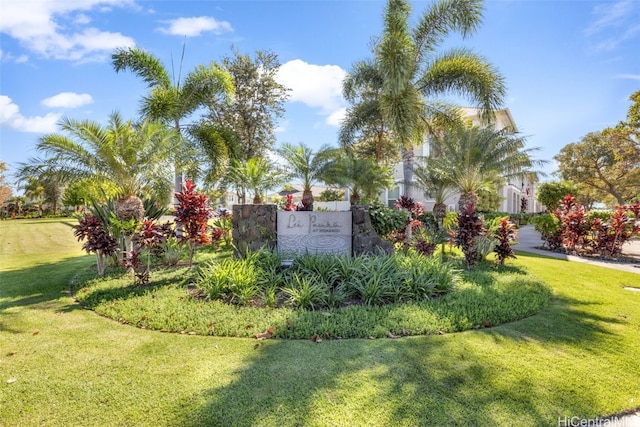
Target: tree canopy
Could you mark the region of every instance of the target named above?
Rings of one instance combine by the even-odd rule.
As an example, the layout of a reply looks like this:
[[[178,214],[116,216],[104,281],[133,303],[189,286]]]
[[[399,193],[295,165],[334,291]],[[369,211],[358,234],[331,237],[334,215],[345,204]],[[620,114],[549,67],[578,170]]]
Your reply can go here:
[[[593,190],[602,201],[613,201],[621,205],[640,197],[640,90],[633,93],[630,97],[632,104],[629,109],[626,119],[614,127],[607,128],[599,132],[592,132],[582,137],[580,141],[566,145],[554,158],[558,163],[559,174],[563,179],[577,182]]]

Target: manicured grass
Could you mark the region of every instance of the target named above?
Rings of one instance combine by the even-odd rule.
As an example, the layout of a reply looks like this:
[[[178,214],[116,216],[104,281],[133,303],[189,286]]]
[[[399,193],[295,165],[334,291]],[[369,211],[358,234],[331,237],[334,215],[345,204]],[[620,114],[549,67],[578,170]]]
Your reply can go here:
[[[640,406],[638,350],[640,346],[640,294],[621,289],[639,283],[639,275],[519,253],[519,259],[507,263],[527,269],[550,283],[555,294],[549,306],[533,317],[493,328],[446,335],[387,339],[326,340],[322,342],[207,337],[154,332],[123,325],[80,308],[66,293],[70,279],[94,258],[82,256],[69,230],[55,222],[35,223],[0,221],[0,425],[58,425],[63,426],[178,425],[351,425],[544,426],[557,425],[559,416],[592,418]],[[15,242],[36,241],[37,246],[19,245]]]

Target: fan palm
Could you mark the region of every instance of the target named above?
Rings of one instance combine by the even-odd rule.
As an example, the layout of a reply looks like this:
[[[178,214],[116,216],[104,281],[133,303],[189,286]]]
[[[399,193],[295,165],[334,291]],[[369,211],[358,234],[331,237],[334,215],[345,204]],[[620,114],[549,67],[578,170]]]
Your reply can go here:
[[[346,129],[354,123],[362,130],[365,123],[369,126],[381,119],[402,154],[403,166],[403,180],[406,194],[411,196],[413,176],[414,147],[422,142],[426,131],[432,132],[445,122],[459,121],[459,117],[449,104],[438,99],[441,95],[454,94],[460,95],[482,109],[484,119],[490,120],[492,111],[499,107],[504,97],[505,89],[502,77],[487,60],[466,49],[454,49],[436,54],[443,41],[450,33],[457,32],[466,36],[475,30],[481,21],[482,0],[437,0],[422,14],[413,30],[409,26],[411,7],[407,0],[389,0],[385,12],[382,38],[374,49],[374,60],[370,66],[357,65],[349,79],[358,83],[356,87],[369,87],[367,94],[378,92],[376,104],[369,95],[362,98],[362,108],[354,108],[350,110],[344,123]],[[346,134],[354,135],[354,130],[345,130]]]
[[[255,157],[243,162],[234,160],[229,170],[227,178],[231,184],[235,187],[239,195],[240,201],[244,205],[247,191],[251,191],[254,195],[253,204],[261,204],[264,192],[283,184],[286,180],[286,174],[282,171],[277,169],[274,164],[264,157]]]
[[[442,173],[434,168],[429,167],[430,165],[422,159],[414,170],[414,174],[417,185],[430,195],[434,199],[433,214],[439,226],[442,226],[443,220],[446,215],[447,210],[446,199],[450,197],[454,191],[452,187],[453,183],[448,180]]]
[[[432,174],[438,176],[461,193],[458,207],[461,212],[469,203],[475,207],[478,200],[477,191],[491,185],[499,176],[507,180],[518,177],[522,177],[535,173],[534,167],[544,165],[545,161],[531,159],[531,154],[536,148],[525,148],[525,138],[516,134],[512,134],[509,129],[497,130],[486,128],[457,126],[446,131],[432,139],[432,145],[437,156],[430,158],[428,168]]]
[[[175,151],[177,135],[173,130],[158,122],[144,121],[137,124],[125,120],[117,113],[113,113],[109,119],[108,125],[104,127],[96,122],[87,120],[79,121],[64,117],[59,124],[63,133],[48,134],[42,137],[37,146],[37,150],[46,156],[42,158],[31,159],[30,164],[24,165],[20,170],[20,175],[25,177],[47,173],[53,174],[66,182],[87,179],[99,184],[106,182],[117,187],[119,199],[116,205],[116,213],[122,221],[132,218],[141,219],[144,213],[142,202],[137,196],[141,194],[166,195],[170,186],[170,160]]]
[[[324,152],[331,159],[327,161],[320,173],[320,177],[329,185],[334,185],[349,189],[351,193],[350,200],[352,204],[357,204],[362,196],[373,197],[380,191],[393,185],[393,181],[390,168],[380,165],[373,160],[368,158],[360,158],[356,157],[348,150],[339,149]]]
[[[142,98],[141,110],[142,116],[157,120],[161,120],[171,125],[183,138],[181,121],[203,106],[212,98],[221,97],[228,100],[233,94],[234,90],[230,74],[222,67],[213,61],[209,66],[199,65],[181,81],[179,75],[177,81],[172,81],[167,70],[161,63],[159,59],[139,48],[122,48],[116,50],[112,56],[112,64],[116,72],[129,70],[143,79],[150,89],[150,93]],[[180,193],[182,186],[183,170],[193,158],[188,157],[189,152],[183,149],[176,154],[174,167],[175,171],[174,190]]]
[[[302,198],[307,201],[307,206],[312,207],[314,199],[311,188],[319,179],[322,171],[328,160],[326,153],[327,147],[323,147],[316,153],[309,147],[303,143],[296,146],[286,143],[281,146],[277,153],[286,160],[290,167],[290,177],[302,180],[303,186],[303,193]]]

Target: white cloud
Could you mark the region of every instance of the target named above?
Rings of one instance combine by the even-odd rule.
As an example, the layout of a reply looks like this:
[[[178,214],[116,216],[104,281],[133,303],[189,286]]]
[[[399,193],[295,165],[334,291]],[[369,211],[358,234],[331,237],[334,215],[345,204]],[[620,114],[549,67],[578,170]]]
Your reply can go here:
[[[61,0],[31,0],[22,2],[14,1],[3,2],[2,14],[0,16],[0,32],[5,34],[19,41],[23,47],[39,55],[49,58],[80,61],[100,59],[107,56],[115,47],[128,47],[136,45],[133,39],[116,32],[103,31],[97,28],[84,26],[90,22],[87,16],[82,13],[73,15],[73,12],[100,10],[104,7],[112,7],[135,6],[134,0],[79,0],[75,1]]]
[[[342,123],[346,116],[347,109],[343,107],[329,115],[326,120],[327,124],[337,127],[340,127],[341,123]]]
[[[26,55],[21,55],[17,57],[10,53],[6,52],[4,52],[1,48],[0,51],[0,62],[7,62],[24,63],[28,61],[29,57]]]
[[[640,34],[640,25],[635,17],[640,16],[640,3],[635,0],[617,0],[619,1],[607,2],[595,6],[592,12],[594,19],[584,31],[584,33],[589,39],[591,50],[596,52],[603,51],[611,51],[617,48],[621,43],[634,38]]]
[[[91,95],[87,94],[80,94],[69,92],[63,92],[56,95],[45,99],[41,101],[42,105],[52,108],[76,108],[85,105],[93,103],[93,99]]]
[[[8,96],[0,95],[0,125],[6,126],[12,129],[23,132],[40,133],[48,133],[56,131],[56,125],[62,114],[54,113],[48,113],[44,116],[25,117],[20,112],[18,105],[14,103]]]
[[[179,18],[172,21],[163,21],[169,25],[165,28],[158,28],[158,31],[166,34],[191,37],[198,36],[205,32],[211,32],[217,35],[234,31],[230,23],[226,21],[218,21],[212,17],[200,16],[202,17]]]
[[[91,22],[91,18],[86,15],[82,13],[81,13],[77,15],[74,20],[74,23],[81,25],[85,25],[90,23]]]
[[[291,89],[289,101],[294,102],[300,102],[312,108],[318,108],[321,114],[327,116],[326,123],[333,126],[339,126],[339,122],[345,112],[345,101],[342,95],[342,83],[347,73],[341,67],[334,65],[316,65],[307,63],[299,59],[282,64],[276,77],[278,82]]]
[[[640,80],[640,74],[619,74],[614,77],[618,78],[623,79]]]

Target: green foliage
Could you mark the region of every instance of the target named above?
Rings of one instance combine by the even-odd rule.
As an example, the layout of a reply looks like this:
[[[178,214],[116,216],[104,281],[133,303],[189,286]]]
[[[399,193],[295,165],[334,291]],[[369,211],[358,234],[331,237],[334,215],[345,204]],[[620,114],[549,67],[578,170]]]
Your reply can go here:
[[[487,212],[494,212],[499,208],[500,204],[504,198],[500,196],[496,190],[492,189],[481,189],[477,191],[478,199],[478,203],[477,208],[478,212],[486,213]]]
[[[317,200],[321,202],[341,201],[345,199],[345,194],[343,191],[332,189],[327,189],[323,191],[322,191],[319,196]]]
[[[623,128],[610,128],[600,132],[593,132],[586,135],[578,142],[565,145],[554,158],[558,163],[558,169],[563,179],[578,182],[596,191],[600,197],[600,201],[604,201],[607,197],[613,199],[617,204],[622,205],[629,201],[638,194],[638,182],[640,182],[640,144],[629,135],[630,131]]]
[[[549,213],[538,215],[531,219],[535,229],[539,232],[546,245],[552,250],[559,248],[562,242],[560,235],[561,224],[556,215]]]
[[[548,211],[552,211],[557,208],[561,200],[568,194],[578,194],[578,186],[570,181],[549,181],[541,184],[538,188],[536,196],[537,200],[541,202],[545,206]]]
[[[388,207],[383,202],[378,199],[369,203],[369,213],[372,225],[379,236],[388,236],[392,231],[400,229],[403,227],[407,219],[407,212]]]

